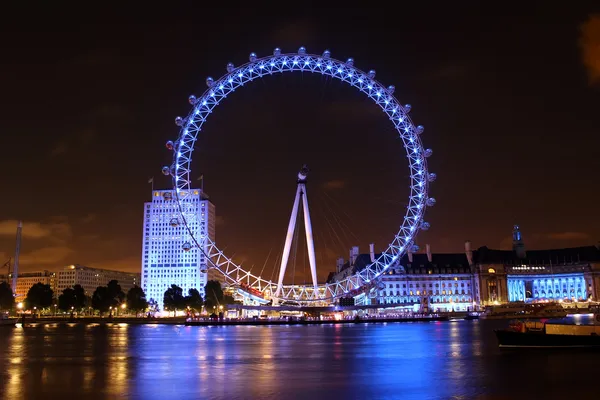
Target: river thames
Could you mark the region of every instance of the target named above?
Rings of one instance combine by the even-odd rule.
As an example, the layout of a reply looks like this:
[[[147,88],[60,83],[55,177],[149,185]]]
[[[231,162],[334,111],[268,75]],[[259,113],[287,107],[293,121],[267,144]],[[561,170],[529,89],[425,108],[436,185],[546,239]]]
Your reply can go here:
[[[597,353],[579,352],[500,352],[492,329],[505,323],[501,321],[454,321],[443,322],[305,326],[266,326],[194,327],[159,325],[108,325],[62,324],[4,327],[0,329],[0,385],[4,399],[64,398],[101,399],[123,398],[142,399],[431,399],[490,399],[590,397],[600,359]]]

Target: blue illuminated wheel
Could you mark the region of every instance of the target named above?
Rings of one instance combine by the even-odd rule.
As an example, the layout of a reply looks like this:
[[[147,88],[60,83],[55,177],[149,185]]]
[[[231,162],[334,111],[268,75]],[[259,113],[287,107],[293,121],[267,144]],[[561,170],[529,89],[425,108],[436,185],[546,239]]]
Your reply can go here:
[[[424,127],[414,125],[409,117],[410,105],[401,105],[393,94],[394,86],[385,87],[375,79],[375,71],[364,72],[354,67],[354,62],[351,58],[344,62],[331,58],[328,49],[321,55],[306,54],[305,48],[301,47],[296,54],[282,54],[278,47],[271,56],[260,58],[254,53],[250,53],[249,62],[237,68],[230,62],[227,66],[227,73],[219,79],[206,78],[207,89],[200,97],[190,96],[189,101],[193,108],[186,117],[177,117],[174,122],[181,127],[177,141],[167,143],[167,147],[174,151],[173,164],[163,168],[163,172],[172,177],[182,221],[187,226],[192,243],[203,250],[215,268],[221,272],[228,283],[253,287],[269,297],[273,296],[277,284],[246,271],[227,256],[207,236],[196,237],[189,227],[191,214],[185,212],[185,200],[192,188],[190,179],[192,155],[196,141],[203,125],[213,110],[230,93],[252,81],[272,74],[297,71],[316,73],[334,78],[346,83],[364,93],[380,107],[394,126],[403,142],[410,168],[410,193],[406,213],[397,233],[385,251],[373,262],[355,274],[335,283],[320,284],[316,290],[311,286],[285,285],[277,299],[306,302],[327,301],[350,294],[356,294],[362,289],[373,288],[377,278],[395,263],[407,251],[414,248],[414,240],[419,230],[427,230],[430,224],[423,221],[425,210],[435,204],[435,199],[428,196],[429,183],[436,179],[436,174],[428,172],[426,159],[432,154],[431,149],[423,149],[420,137]]]

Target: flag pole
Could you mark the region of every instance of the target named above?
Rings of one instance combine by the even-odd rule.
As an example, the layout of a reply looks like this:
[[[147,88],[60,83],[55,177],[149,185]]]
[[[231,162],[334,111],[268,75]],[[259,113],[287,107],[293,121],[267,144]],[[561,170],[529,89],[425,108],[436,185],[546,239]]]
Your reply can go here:
[[[204,187],[203,189],[204,183],[204,178],[202,173],[197,180],[200,180],[201,181],[201,185],[200,190],[201,188],[202,197],[204,194]]]

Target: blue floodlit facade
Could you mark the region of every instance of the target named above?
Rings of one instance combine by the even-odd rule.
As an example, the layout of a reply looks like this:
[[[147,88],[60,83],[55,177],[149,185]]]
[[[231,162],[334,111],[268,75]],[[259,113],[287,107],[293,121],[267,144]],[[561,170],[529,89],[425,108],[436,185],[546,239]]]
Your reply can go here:
[[[589,289],[583,273],[565,273],[567,274],[547,275],[507,275],[508,289],[508,299],[512,302],[517,301],[540,300],[571,300],[582,301],[586,300],[592,295],[591,286]]]
[[[481,306],[514,302],[563,301],[569,302],[578,301],[597,300],[600,293],[600,245],[557,249],[535,250],[526,250],[519,226],[513,228],[513,250],[494,250],[483,246],[475,252],[473,262],[475,278],[478,284],[476,300]]]

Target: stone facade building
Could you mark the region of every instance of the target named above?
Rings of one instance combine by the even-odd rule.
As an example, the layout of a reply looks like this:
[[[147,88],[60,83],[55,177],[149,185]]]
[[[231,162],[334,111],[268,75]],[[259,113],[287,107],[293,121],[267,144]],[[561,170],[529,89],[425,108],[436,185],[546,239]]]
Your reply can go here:
[[[548,250],[526,250],[519,226],[513,228],[513,250],[494,250],[484,246],[472,251],[471,242],[467,241],[463,253],[444,254],[432,253],[428,244],[425,253],[406,254],[381,277],[376,287],[355,297],[356,304],[375,304],[415,311],[466,311],[511,302],[563,301],[567,302],[592,300],[600,298],[600,245]],[[374,254],[372,245],[370,254],[358,254],[358,247],[352,247],[349,261],[338,260],[336,271],[329,274],[328,282],[333,282],[361,270],[380,254]]]

